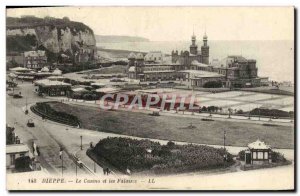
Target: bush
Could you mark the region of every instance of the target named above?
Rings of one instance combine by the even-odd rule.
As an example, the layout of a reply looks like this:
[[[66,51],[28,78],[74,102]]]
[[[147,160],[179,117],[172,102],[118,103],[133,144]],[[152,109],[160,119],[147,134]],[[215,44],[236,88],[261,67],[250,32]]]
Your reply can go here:
[[[127,138],[107,138],[100,141],[93,150],[95,154],[106,159],[109,163],[123,172],[128,168],[133,172],[137,172],[146,170],[150,170],[156,173],[182,172],[223,167],[224,163],[223,154],[224,156],[224,150],[202,145],[177,145],[171,141],[166,145],[161,145],[157,142],[153,142],[149,140],[139,140]],[[228,157],[227,161],[225,163],[227,166],[233,164],[234,162],[231,154],[227,153]],[[148,148],[152,150],[150,154]]]
[[[278,152],[274,151],[272,151],[271,154],[271,158],[273,163],[279,163],[286,162],[287,161],[284,156],[284,155]]]
[[[242,161],[246,160],[245,159],[245,150],[243,150],[239,152],[238,155],[239,159]]]
[[[167,144],[167,146],[171,149],[175,147],[175,143],[171,141],[170,140]]]
[[[250,111],[250,114],[253,115],[269,116],[282,117],[293,117],[293,112],[288,112],[276,109],[257,108],[254,109]]]

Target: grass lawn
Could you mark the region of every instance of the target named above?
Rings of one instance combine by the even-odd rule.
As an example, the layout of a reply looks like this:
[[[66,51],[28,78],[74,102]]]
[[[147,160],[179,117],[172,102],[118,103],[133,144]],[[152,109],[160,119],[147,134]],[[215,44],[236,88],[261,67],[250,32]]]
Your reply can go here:
[[[218,121],[202,121],[199,119],[185,118],[166,116],[152,116],[142,113],[138,113],[122,111],[105,111],[95,108],[80,106],[69,105],[58,102],[49,103],[55,110],[65,112],[77,116],[81,122],[83,128],[88,129],[127,135],[149,138],[191,142],[196,143],[223,145],[223,131],[227,130],[226,144],[234,146],[246,146],[250,142],[256,141],[258,138],[264,141],[273,147],[280,148],[294,148],[294,127],[280,126],[264,126],[259,124],[240,122]],[[191,124],[192,122],[193,128],[188,128]]]

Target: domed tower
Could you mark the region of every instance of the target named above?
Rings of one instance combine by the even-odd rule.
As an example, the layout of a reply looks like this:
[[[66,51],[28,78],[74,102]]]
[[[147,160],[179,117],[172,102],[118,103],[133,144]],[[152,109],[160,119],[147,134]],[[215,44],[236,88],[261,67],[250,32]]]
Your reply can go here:
[[[205,64],[209,64],[209,47],[207,43],[208,42],[208,38],[206,34],[206,31],[203,37],[203,46],[201,47],[202,63]]]
[[[194,34],[194,32],[191,38],[192,44],[190,46],[190,54],[192,54],[197,55],[198,51],[197,50],[198,46],[196,44],[196,36]]]
[[[136,55],[134,53],[130,53],[128,57],[129,63],[128,62],[129,67],[134,66],[135,65]]]
[[[127,74],[129,71],[130,67],[135,66],[136,55],[134,53],[130,53],[128,56],[128,63],[126,71]]]

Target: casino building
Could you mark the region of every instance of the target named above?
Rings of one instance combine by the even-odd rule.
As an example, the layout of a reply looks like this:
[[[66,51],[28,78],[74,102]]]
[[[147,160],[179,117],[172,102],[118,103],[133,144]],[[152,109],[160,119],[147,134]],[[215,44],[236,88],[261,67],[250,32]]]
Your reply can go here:
[[[217,82],[222,87],[234,88],[249,87],[254,87],[261,86],[267,78],[258,77],[257,71],[256,60],[252,59],[247,59],[238,55],[232,55],[228,56],[221,61],[214,61],[209,64],[209,53],[208,38],[205,32],[203,39],[203,44],[200,51],[196,43],[196,37],[193,33],[189,51],[181,51],[179,55],[177,50],[172,52],[169,59],[160,52],[158,51],[150,52],[144,56],[141,52],[136,54],[132,53],[128,56],[129,62],[127,72],[129,78],[140,80],[140,82],[155,81],[155,82],[168,81],[186,81],[190,82],[190,86],[199,87],[203,87],[208,82]]]

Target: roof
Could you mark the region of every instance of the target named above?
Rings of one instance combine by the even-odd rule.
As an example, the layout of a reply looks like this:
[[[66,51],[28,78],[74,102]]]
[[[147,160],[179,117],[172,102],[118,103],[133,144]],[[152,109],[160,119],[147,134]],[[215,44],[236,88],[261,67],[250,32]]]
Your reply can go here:
[[[49,72],[49,68],[47,67],[43,67],[41,70],[41,72]]]
[[[193,79],[202,78],[211,77],[225,77],[224,75],[216,73],[217,72],[211,72],[199,70],[183,70],[178,72],[189,73],[192,80]]]
[[[37,51],[28,51],[24,52],[24,56],[27,57],[36,57],[45,56],[45,51],[39,50]]]
[[[146,62],[147,61],[153,61],[162,62],[164,57],[163,53],[160,51],[152,51],[148,53],[147,53],[144,58]]]
[[[110,87],[103,87],[105,88],[96,89],[96,92],[107,93],[114,93],[119,92],[119,89],[114,88]]]
[[[138,53],[136,56],[136,59],[141,59],[139,60],[144,59],[144,57],[142,53]]]
[[[41,80],[39,80],[35,81],[35,84],[43,86],[71,86],[71,84],[62,82],[60,81],[45,79]]]
[[[25,152],[29,152],[29,147],[28,149],[27,145],[23,144],[14,144],[10,145],[6,145],[6,154],[20,153]]]
[[[128,55],[128,59],[135,59],[136,57],[136,55],[132,52]]]
[[[80,87],[79,88],[75,88],[71,90],[74,92],[87,92],[89,91],[84,88]]]
[[[29,71],[30,69],[23,67],[14,67],[16,68],[11,68],[10,71]]]
[[[57,68],[51,73],[54,75],[62,75],[62,71]]]
[[[193,60],[191,63],[191,65],[194,65],[200,67],[208,67],[209,65],[201,63],[196,60]]]
[[[167,73],[176,72],[173,70],[156,70],[152,71],[145,71],[142,73]]]
[[[135,72],[135,68],[136,67],[132,66],[127,70],[130,72]]]
[[[105,86],[106,84],[98,82],[94,82],[96,83],[91,83],[91,86]]]
[[[240,55],[229,55],[228,58],[233,58],[237,60],[238,61],[242,61],[246,60],[246,58]]]
[[[270,149],[270,146],[265,144],[265,142],[263,142],[258,139],[258,140],[252,143],[249,143],[248,146],[249,149]]]
[[[16,77],[17,77],[17,75],[13,73],[9,73],[9,75],[8,76],[13,78]]]
[[[61,80],[66,78],[63,76],[51,76],[47,78],[50,80],[56,80],[61,79]]]

